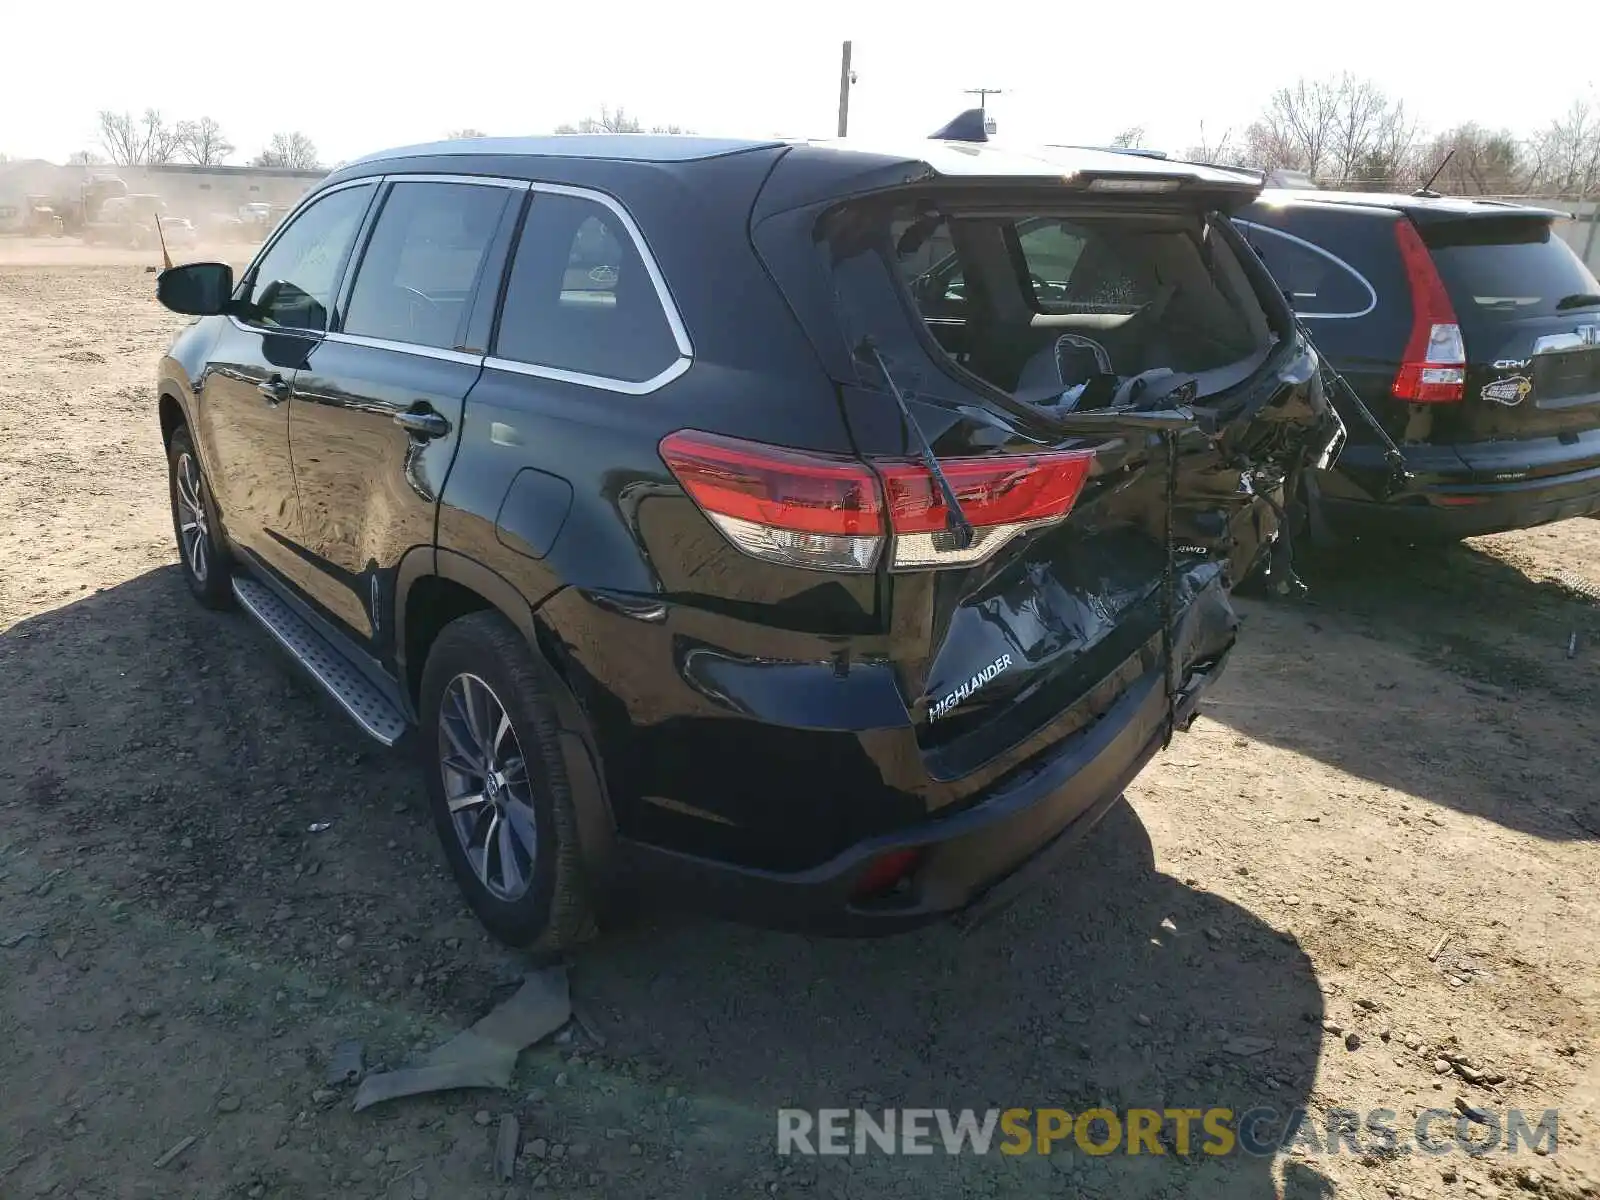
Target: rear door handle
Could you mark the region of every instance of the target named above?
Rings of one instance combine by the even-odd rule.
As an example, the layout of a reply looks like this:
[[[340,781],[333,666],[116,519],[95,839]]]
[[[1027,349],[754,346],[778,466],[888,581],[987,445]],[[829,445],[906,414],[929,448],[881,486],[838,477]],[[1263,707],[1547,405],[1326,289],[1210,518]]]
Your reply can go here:
[[[425,408],[400,412],[394,415],[394,421],[414,436],[430,439],[446,436],[451,430],[450,422],[435,410]]]
[[[279,403],[288,398],[291,389],[288,382],[278,375],[274,375],[257,385],[257,390],[272,403]]]

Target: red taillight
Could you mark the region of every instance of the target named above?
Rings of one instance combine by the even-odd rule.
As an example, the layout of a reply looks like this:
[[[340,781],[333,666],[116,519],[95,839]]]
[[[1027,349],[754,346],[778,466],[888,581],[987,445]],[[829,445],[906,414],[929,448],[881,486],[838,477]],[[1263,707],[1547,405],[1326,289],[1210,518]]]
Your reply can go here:
[[[852,899],[863,899],[882,895],[890,891],[914,871],[921,858],[921,851],[916,848],[888,852],[872,860],[852,890]]]
[[[1395,223],[1396,237],[1411,296],[1413,319],[1410,336],[1391,391],[1396,398],[1414,403],[1457,402],[1463,400],[1466,363],[1462,333],[1444,283],[1423,240],[1410,220],[1402,218]]]
[[[924,464],[902,460],[860,461],[689,430],[669,434],[660,444],[661,457],[691,497],[736,547],[756,557],[790,565],[837,571],[870,571],[890,534],[894,535],[890,566],[897,569],[966,565],[982,561],[1021,532],[1061,520],[1070,511],[1089,473],[1092,451],[1043,452],[1035,455],[940,460],[975,537],[962,549],[948,530],[948,510],[937,482]]]
[[[844,571],[868,571],[874,566],[884,538],[881,491],[872,470],[858,460],[815,454],[696,431],[679,431],[663,439],[659,449],[665,463],[704,512],[737,547],[756,557],[795,566]]]
[[[1087,478],[1094,457],[1091,451],[1064,451],[1032,455],[942,460],[940,465],[975,535],[970,546],[961,550],[948,530],[949,510],[937,481],[922,463],[886,463],[877,465],[885,486],[890,523],[895,534],[893,567],[910,568],[978,562],[1025,529],[1058,521],[1071,510]]]

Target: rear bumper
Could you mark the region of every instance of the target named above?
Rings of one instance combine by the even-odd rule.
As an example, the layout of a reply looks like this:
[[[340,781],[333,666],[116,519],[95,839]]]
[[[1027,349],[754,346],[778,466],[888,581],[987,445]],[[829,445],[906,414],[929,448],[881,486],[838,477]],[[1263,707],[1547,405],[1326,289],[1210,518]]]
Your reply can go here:
[[[1463,538],[1530,527],[1550,522],[1600,513],[1600,467],[1572,473],[1504,483],[1429,483],[1417,487],[1402,496],[1386,502],[1359,500],[1323,493],[1316,499],[1321,518],[1335,535],[1368,535],[1433,540]]]
[[[843,936],[894,934],[957,913],[972,919],[1009,900],[1092,829],[1161,746],[1167,723],[1167,700],[1160,670],[1141,676],[1096,724],[1065,740],[997,782],[982,799],[958,813],[860,842],[828,861],[802,872],[784,873],[748,868],[633,842],[621,846],[623,876],[704,912],[770,927]],[[923,854],[908,888],[886,899],[857,902],[852,896],[873,862],[884,855],[907,849]],[[1221,672],[1227,654],[1203,669],[1190,672],[1176,705],[1177,727],[1187,728],[1202,694]]]

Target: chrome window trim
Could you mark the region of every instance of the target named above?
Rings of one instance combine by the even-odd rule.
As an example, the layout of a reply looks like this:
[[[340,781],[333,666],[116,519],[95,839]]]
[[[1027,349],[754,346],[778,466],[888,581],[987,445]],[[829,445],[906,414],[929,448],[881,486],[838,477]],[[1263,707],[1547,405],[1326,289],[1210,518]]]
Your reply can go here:
[[[248,324],[231,314],[229,318],[243,332],[275,332],[468,364],[480,364],[507,372],[637,396],[651,394],[682,376],[693,363],[693,345],[678,308],[646,238],[631,215],[616,197],[590,188],[499,177],[422,173],[364,176],[324,188],[307,197],[289,213],[246,270],[246,278],[299,214],[323,197],[350,187],[405,182],[472,184],[567,196],[597,203],[613,214],[629,235],[650,280],[680,356],[650,380],[634,381],[503,358],[345,333],[308,330],[271,330]]]
[[[581,385],[628,395],[646,395],[660,389],[683,375],[693,363],[693,346],[681,315],[649,244],[638,225],[620,201],[605,192],[583,187],[534,181],[527,186],[536,197],[540,193],[567,196],[599,204],[615,216],[630,238],[651,282],[680,356],[656,375],[645,381],[633,381],[514,360],[492,355],[483,360],[485,366],[528,376]],[[518,243],[514,248],[509,266],[513,271]]]
[[[677,379],[689,369],[693,360],[687,356],[681,356],[656,376],[644,381],[628,381],[490,356],[482,360],[485,367],[538,378],[570,383],[623,394],[638,396],[650,394]]]
[[[529,190],[531,181],[506,177],[428,173],[394,173],[380,177],[387,183],[426,183],[459,184],[497,187],[520,191]]]
[[[1358,311],[1331,313],[1295,313],[1303,319],[1356,319],[1370,314],[1377,306],[1378,298],[1376,290],[1366,278],[1348,262],[1309,240],[1270,226],[1235,218],[1235,224],[1253,232],[1259,231],[1279,237],[1296,244],[1330,261],[1354,278],[1367,291],[1369,299],[1366,307]]]
[[[481,353],[469,353],[453,349],[436,347],[418,343],[410,343],[336,331],[324,334],[321,340],[335,343],[410,354],[423,357],[475,366],[483,362],[485,356]]]

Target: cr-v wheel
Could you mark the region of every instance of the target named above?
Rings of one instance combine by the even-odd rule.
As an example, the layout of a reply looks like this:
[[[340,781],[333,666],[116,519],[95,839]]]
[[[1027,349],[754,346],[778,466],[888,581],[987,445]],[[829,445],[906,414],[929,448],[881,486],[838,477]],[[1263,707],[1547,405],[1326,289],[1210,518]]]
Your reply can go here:
[[[212,608],[227,608],[232,601],[229,567],[208,486],[188,429],[180,428],[172,434],[169,447],[169,489],[175,537],[184,575],[190,589],[201,603]]]
[[[511,945],[553,953],[590,937],[594,929],[570,791],[553,708],[537,666],[519,631],[497,613],[475,613],[452,622],[435,641],[424,670],[420,694],[421,743],[434,822],[454,877],[480,920],[495,937]]]

